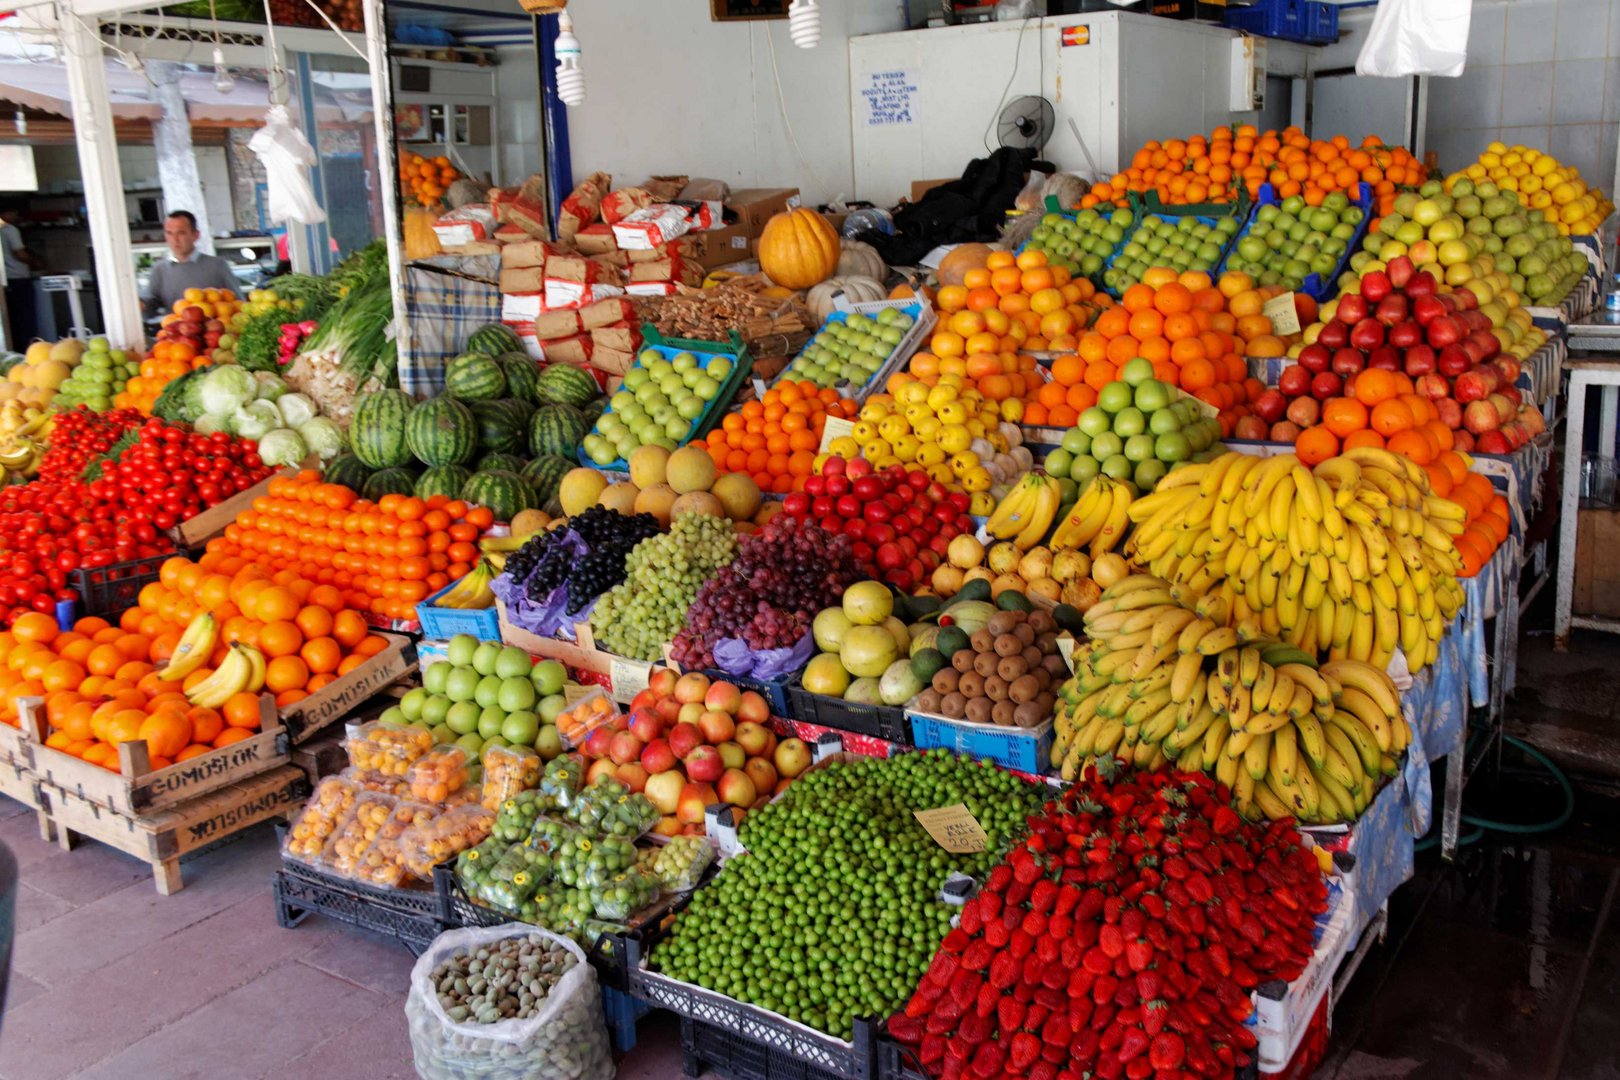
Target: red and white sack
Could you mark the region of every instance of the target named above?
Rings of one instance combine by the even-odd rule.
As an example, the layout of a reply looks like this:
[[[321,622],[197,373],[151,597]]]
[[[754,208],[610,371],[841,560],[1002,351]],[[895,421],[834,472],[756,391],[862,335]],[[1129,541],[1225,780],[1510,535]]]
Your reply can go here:
[[[626,250],[645,250],[665,244],[691,230],[691,221],[686,209],[676,204],[656,204],[634,213],[612,226],[619,247]]]
[[[495,213],[488,204],[469,204],[441,216],[432,226],[441,246],[449,248],[460,247],[488,240],[495,232],[497,224]]]
[[[601,221],[611,225],[623,220],[631,215],[652,205],[655,201],[651,193],[644,188],[631,187],[615,190],[604,197],[600,207]]]

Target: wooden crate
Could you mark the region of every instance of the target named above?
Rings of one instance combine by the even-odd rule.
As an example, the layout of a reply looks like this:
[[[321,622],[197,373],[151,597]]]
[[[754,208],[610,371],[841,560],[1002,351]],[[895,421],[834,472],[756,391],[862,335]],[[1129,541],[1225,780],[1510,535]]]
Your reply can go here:
[[[222,534],[226,527],[234,522],[239,512],[250,507],[254,500],[267,494],[271,482],[278,478],[294,478],[301,469],[296,467],[286,467],[254,485],[178,524],[169,532],[177,547],[191,549],[201,548],[208,541]],[[305,462],[306,467],[318,467],[313,458]]]
[[[383,690],[418,670],[416,644],[405,636],[383,633],[390,646],[368,659],[357,668],[303,699],[281,710],[281,719],[287,730],[291,744],[297,745],[311,738],[321,730],[346,717]]]
[[[534,656],[556,660],[573,669],[605,676],[610,680],[609,692],[616,701],[627,704],[647,685],[654,663],[621,657],[597,648],[588,623],[582,622],[575,625],[577,643],[543,637],[511,624],[504,603],[497,602],[497,609],[502,643],[520,648]]]
[[[310,789],[303,771],[291,765],[282,765],[174,805],[133,816],[121,813],[42,780],[37,784],[43,815],[55,828],[59,845],[70,850],[81,836],[95,839],[149,864],[158,893],[168,896],[183,887],[180,857],[263,821],[285,816],[302,804]]]
[[[25,698],[18,704],[24,731],[30,741],[32,770],[39,780],[90,804],[130,817],[173,806],[288,763],[288,736],[277,715],[272,697],[264,695],[261,700],[261,730],[251,737],[159,770],[153,770],[145,741],[132,741],[119,744],[120,771],[116,773],[45,745],[48,732],[41,698]]]

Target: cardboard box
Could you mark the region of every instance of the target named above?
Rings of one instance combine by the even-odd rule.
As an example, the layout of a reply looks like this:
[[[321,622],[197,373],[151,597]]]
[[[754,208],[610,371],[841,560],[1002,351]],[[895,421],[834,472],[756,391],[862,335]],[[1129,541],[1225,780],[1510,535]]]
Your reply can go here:
[[[725,205],[738,215],[738,223],[762,227],[774,215],[788,209],[798,206],[800,202],[800,193],[798,188],[760,188],[733,190]]]
[[[527,267],[506,268],[501,271],[499,279],[499,286],[502,293],[513,294],[526,294],[544,291],[545,272],[543,266],[525,266]]]
[[[1593,508],[1579,510],[1577,538],[1573,609],[1577,614],[1615,617],[1620,615],[1620,565],[1613,561],[1612,553],[1620,544],[1620,510]]]
[[[757,241],[763,226],[740,224],[720,229],[691,234],[682,238],[680,242],[690,246],[686,255],[705,269],[711,269],[747,259],[750,253],[750,241]]]
[[[910,193],[910,202],[915,203],[920,201],[924,194],[936,187],[960,179],[960,177],[950,177],[950,178],[916,181],[912,183]]]

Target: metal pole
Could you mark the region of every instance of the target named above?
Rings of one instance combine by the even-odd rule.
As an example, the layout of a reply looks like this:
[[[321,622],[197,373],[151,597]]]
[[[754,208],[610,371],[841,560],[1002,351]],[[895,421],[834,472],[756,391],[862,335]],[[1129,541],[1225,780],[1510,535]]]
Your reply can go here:
[[[314,274],[325,275],[333,269],[330,247],[330,205],[326,189],[325,174],[321,159],[319,126],[316,114],[314,87],[309,53],[294,53],[294,75],[302,123],[306,137],[315,151],[316,159],[311,168],[311,185],[318,202],[328,216],[321,221],[304,227]],[[288,230],[293,230],[293,223],[288,222]]]
[[[558,19],[554,16],[535,16],[537,50],[542,96],[542,159],[549,204],[547,210],[554,231],[561,205],[573,188],[567,110],[557,93],[555,44],[558,34]]]
[[[401,369],[408,364],[411,353],[411,334],[407,310],[401,209],[397,178],[399,174],[397,146],[394,130],[391,65],[383,0],[363,0],[367,50],[372,82],[374,124],[377,142],[378,182],[380,190],[390,283],[393,300],[395,335]]]
[[[94,26],[81,22],[66,3],[56,6],[70,96],[96,275],[106,332],[117,346],[143,347],[144,329],[129,233],[123,181],[117,155],[116,132],[110,106],[101,41]]]

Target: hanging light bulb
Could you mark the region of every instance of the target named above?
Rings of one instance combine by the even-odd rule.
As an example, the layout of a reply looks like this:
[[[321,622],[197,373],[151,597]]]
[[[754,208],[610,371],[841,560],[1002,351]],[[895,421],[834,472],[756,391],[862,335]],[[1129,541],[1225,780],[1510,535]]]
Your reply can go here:
[[[213,83],[216,90],[222,94],[228,94],[232,92],[235,82],[227,67],[221,46],[217,45],[213,49],[213,59],[215,70]]]
[[[805,49],[815,48],[819,43],[821,33],[819,4],[818,0],[793,0],[788,9],[789,31],[790,37],[796,46]]]
[[[27,121],[24,113],[20,108],[14,112],[14,125],[17,136],[25,136],[27,133]]]
[[[556,74],[558,95],[565,105],[578,106],[585,101],[585,79],[582,67],[582,58],[580,42],[574,34],[572,21],[567,10],[558,13],[559,33],[554,45],[554,52],[558,61]]]

